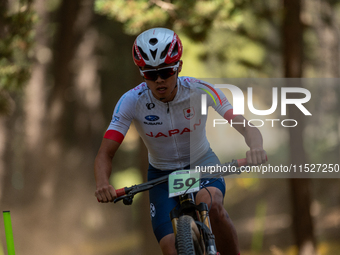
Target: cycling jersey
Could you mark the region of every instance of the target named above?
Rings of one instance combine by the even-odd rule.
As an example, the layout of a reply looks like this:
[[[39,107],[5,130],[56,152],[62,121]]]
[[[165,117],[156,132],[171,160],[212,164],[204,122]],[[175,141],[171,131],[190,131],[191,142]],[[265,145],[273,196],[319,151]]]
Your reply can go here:
[[[182,168],[196,161],[206,153],[210,147],[209,143],[206,136],[205,127],[207,115],[201,115],[201,95],[206,93],[207,106],[212,106],[220,115],[229,120],[234,117],[231,105],[223,93],[212,85],[203,81],[190,77],[179,77],[177,81],[177,92],[173,100],[165,103],[155,98],[144,82],[124,94],[118,102],[113,113],[112,120],[105,134],[104,138],[110,139],[121,143],[128,130],[131,123],[133,121],[139,134],[143,140],[148,150],[149,163],[156,168],[162,170],[169,170]]]

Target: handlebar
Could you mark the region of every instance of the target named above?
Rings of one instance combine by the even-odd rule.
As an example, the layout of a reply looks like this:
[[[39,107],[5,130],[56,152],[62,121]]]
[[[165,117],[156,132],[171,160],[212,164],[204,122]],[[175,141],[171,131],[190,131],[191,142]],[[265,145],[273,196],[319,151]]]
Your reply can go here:
[[[122,188],[116,190],[117,197],[114,201],[114,203],[119,202],[117,201],[123,200],[124,205],[131,205],[134,195],[141,192],[149,190],[155,186],[163,183],[167,182],[168,178],[168,174],[159,178],[143,183],[138,185],[134,185],[130,187],[126,187]],[[242,158],[244,159],[233,160],[230,162],[221,165],[221,166],[225,166],[236,167],[238,171],[232,172],[218,172],[212,173],[214,174],[209,173],[202,175],[200,179],[207,178],[212,178],[223,175],[224,176],[235,174],[239,174],[241,173],[239,169],[239,167],[248,165],[247,162],[246,158]]]
[[[238,163],[237,167],[246,166],[248,165],[247,160],[246,158],[242,158],[244,159],[238,159],[237,161],[237,165]]]

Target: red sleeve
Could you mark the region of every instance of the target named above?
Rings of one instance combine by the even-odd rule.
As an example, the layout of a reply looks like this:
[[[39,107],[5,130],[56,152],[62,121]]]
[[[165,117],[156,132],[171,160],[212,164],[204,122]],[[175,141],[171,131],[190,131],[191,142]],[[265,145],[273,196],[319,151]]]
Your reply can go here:
[[[112,140],[117,142],[121,144],[124,138],[124,135],[121,133],[115,130],[107,130],[104,136],[104,138]]]
[[[233,113],[233,109],[228,110],[226,113],[225,113],[223,117],[229,122],[231,121],[229,120],[231,120],[237,116],[239,115],[234,115]]]

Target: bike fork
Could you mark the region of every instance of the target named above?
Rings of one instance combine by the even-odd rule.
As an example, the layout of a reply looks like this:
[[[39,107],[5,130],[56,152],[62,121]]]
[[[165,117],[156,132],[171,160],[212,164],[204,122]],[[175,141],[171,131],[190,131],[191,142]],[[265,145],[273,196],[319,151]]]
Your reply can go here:
[[[217,251],[215,243],[215,237],[212,233],[212,230],[209,216],[208,212],[208,208],[207,204],[203,203],[201,203],[197,206],[197,210],[199,211],[200,216],[200,220],[208,229],[209,230],[205,232],[206,236],[205,240],[205,244],[207,251],[207,255],[217,255],[219,254]]]

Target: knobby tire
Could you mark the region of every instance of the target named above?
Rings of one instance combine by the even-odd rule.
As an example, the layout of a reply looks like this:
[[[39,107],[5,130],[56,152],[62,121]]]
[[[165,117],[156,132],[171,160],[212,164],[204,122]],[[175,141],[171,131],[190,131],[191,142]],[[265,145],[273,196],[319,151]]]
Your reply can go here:
[[[176,246],[178,254],[179,255],[203,255],[204,251],[203,244],[201,240],[199,231],[195,222],[192,217],[191,217],[187,215],[183,215],[178,219],[177,226]]]

